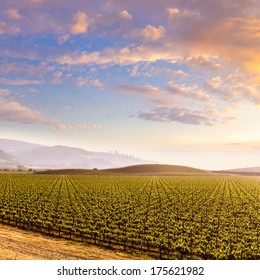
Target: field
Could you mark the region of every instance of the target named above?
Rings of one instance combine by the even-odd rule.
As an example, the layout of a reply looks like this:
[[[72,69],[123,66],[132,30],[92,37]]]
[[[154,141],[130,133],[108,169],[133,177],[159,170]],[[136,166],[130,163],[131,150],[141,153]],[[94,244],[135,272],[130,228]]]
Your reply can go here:
[[[260,259],[259,237],[260,231],[260,179],[256,177],[214,176],[203,175],[199,176],[162,176],[62,175],[10,174],[0,173],[0,222],[6,224],[52,236],[112,249],[118,251],[124,251],[130,253],[138,253],[158,259]]]

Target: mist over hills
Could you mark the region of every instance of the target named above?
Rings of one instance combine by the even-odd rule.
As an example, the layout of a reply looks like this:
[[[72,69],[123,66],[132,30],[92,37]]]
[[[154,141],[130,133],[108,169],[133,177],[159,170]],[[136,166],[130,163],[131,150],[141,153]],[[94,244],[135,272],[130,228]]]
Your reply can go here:
[[[244,168],[229,169],[225,171],[238,172],[260,172],[260,167],[246,167]]]
[[[3,168],[11,168],[20,164],[22,164],[22,161],[8,154],[2,150],[0,150],[0,167]]]
[[[153,163],[153,162],[134,157],[129,155],[120,154],[116,152],[114,153],[86,151],[84,149],[58,145],[56,146],[48,146],[30,143],[18,140],[0,139],[0,167],[16,168],[18,165],[22,165],[28,168],[47,169],[70,168],[85,168],[87,169],[96,168],[100,169],[113,168],[146,163]]]

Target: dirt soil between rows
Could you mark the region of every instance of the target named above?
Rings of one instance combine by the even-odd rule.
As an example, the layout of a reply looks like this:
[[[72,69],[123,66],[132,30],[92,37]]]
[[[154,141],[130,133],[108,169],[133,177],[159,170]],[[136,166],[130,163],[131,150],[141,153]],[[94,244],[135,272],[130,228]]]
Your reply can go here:
[[[0,224],[0,259],[3,260],[80,260],[118,260],[137,259],[141,259],[141,257],[116,251],[108,250],[97,247],[84,244],[41,235],[42,234],[22,230],[12,227]]]

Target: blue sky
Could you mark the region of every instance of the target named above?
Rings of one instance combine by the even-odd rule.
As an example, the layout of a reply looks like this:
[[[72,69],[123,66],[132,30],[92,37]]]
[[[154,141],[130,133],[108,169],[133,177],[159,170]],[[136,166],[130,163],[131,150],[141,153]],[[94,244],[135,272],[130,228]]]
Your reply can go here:
[[[62,144],[97,151],[109,151],[114,150],[162,163],[180,164],[209,169],[217,169],[250,166],[259,166],[260,144],[260,60],[259,1],[250,0],[242,1],[204,0],[182,1],[178,0],[146,1],[91,1],[9,0],[2,0],[0,15],[0,112],[1,138],[10,138],[51,145]]]

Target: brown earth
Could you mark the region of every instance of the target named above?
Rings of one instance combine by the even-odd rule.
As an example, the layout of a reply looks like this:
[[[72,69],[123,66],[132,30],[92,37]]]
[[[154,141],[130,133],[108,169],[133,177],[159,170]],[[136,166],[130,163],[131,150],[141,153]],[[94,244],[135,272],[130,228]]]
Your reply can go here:
[[[102,249],[97,247],[69,241],[44,236],[40,234],[22,230],[12,227],[0,224],[0,259],[3,260],[71,260],[125,260],[144,259],[143,257],[110,250]]]

